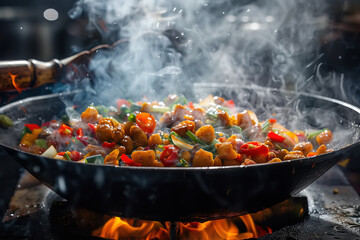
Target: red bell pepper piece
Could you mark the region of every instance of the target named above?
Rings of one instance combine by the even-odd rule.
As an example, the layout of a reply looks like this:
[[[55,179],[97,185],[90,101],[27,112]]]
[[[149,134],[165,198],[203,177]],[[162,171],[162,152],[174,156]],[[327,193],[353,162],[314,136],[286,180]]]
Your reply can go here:
[[[49,127],[51,123],[56,123],[57,121],[56,120],[52,120],[47,122],[46,122],[41,125],[41,127]]]
[[[118,108],[120,108],[124,105],[130,107],[131,105],[132,104],[128,101],[124,99],[119,99],[116,101],[117,107]]]
[[[70,127],[64,124],[63,123],[59,129],[59,131],[60,135],[67,136],[71,136],[73,132],[73,129]]]
[[[38,129],[41,128],[39,125],[35,124],[24,124],[24,126],[29,128],[32,133],[34,129]]]
[[[81,128],[79,128],[76,132],[77,135],[81,137],[83,136],[83,129]]]
[[[57,155],[61,156],[65,156],[63,155],[67,152],[58,152]]]
[[[235,107],[235,104],[233,100],[229,100],[224,102],[226,103],[224,104],[226,107],[233,108]]]
[[[271,141],[282,143],[285,139],[286,138],[272,131],[271,130],[268,134],[268,138],[269,137]]]
[[[271,124],[273,124],[277,122],[277,120],[275,119],[268,119],[268,122]]]
[[[151,114],[144,112],[140,112],[142,113],[137,114],[135,120],[136,120],[136,124],[146,133],[148,134],[152,134],[154,131],[156,127],[156,122],[154,116],[151,115]]]
[[[84,145],[86,146],[89,145],[88,140],[87,142],[88,138],[89,137],[83,136],[76,136],[75,138],[79,141]]]
[[[136,162],[129,158],[126,154],[122,154],[121,156],[121,160],[126,164],[130,166],[141,166],[141,164]]]
[[[191,100],[188,104],[189,108],[194,109],[194,105],[192,101]]]
[[[88,122],[89,129],[90,127],[91,132],[95,134],[96,130],[96,125],[89,123]]]
[[[168,145],[164,146],[164,149],[160,156],[160,159],[163,164],[167,167],[174,166],[174,165],[178,158],[178,154],[179,148],[178,148],[173,145]]]
[[[241,152],[247,155],[264,155],[268,154],[269,150],[267,146],[260,142],[254,141],[246,143],[241,146]]]
[[[117,144],[114,142],[108,143],[110,142],[105,141],[104,143],[103,141],[102,147],[107,148],[111,148]]]

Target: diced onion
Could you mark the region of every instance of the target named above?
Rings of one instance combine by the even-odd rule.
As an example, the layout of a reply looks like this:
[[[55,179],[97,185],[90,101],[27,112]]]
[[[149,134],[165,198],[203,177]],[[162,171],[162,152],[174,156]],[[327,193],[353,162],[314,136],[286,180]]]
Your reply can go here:
[[[189,151],[193,149],[193,146],[182,141],[175,136],[173,135],[171,135],[171,140],[173,141],[174,145],[175,145],[179,148],[183,150]]]
[[[257,117],[257,116],[253,111],[247,110],[248,115],[249,113],[250,118],[255,124],[255,125],[259,123],[259,121]]]
[[[55,147],[51,145],[41,156],[50,158],[54,158],[57,154],[57,152],[55,148],[53,148]]]

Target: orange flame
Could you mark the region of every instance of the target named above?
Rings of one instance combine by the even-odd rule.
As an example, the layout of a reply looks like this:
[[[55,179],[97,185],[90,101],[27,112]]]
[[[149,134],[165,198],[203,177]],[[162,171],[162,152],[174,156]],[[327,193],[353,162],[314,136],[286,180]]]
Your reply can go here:
[[[21,93],[21,91],[25,90],[21,88],[16,84],[15,80],[17,76],[18,75],[16,75],[9,73],[10,76],[12,80],[12,83],[16,90],[20,93]]]
[[[223,239],[230,240],[255,238],[259,237],[258,229],[262,231],[260,235],[264,235],[271,232],[271,229],[265,230],[256,226],[251,216],[252,215],[245,215],[238,218],[209,221],[202,223],[197,222],[185,223],[179,223],[177,233],[177,239],[186,240],[190,239],[211,240],[209,239],[219,240]],[[134,220],[124,219],[118,217],[114,217],[106,222],[104,226],[94,231],[92,235],[109,239],[140,239],[151,240],[155,239],[160,240],[170,240],[170,222],[163,223],[155,221]],[[247,230],[242,232],[241,233],[235,221],[241,220],[246,229]]]

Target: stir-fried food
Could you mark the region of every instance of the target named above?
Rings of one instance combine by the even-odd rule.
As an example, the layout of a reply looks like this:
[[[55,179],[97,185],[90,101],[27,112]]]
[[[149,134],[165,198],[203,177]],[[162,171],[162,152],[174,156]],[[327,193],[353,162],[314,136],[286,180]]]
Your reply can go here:
[[[271,118],[260,122],[254,112],[247,110],[238,112],[233,101],[211,96],[198,103],[188,102],[185,98],[173,95],[161,102],[139,102],[135,103],[122,99],[117,100],[117,107],[90,106],[76,117],[69,119],[66,115],[60,120],[54,120],[44,123],[40,126],[33,123],[25,124],[19,146],[21,150],[51,158],[93,164],[102,164],[120,166],[170,167],[202,167],[257,164],[262,163],[272,163],[314,156],[332,151],[326,148],[333,138],[331,131],[327,129],[317,130],[290,131],[275,119]]]

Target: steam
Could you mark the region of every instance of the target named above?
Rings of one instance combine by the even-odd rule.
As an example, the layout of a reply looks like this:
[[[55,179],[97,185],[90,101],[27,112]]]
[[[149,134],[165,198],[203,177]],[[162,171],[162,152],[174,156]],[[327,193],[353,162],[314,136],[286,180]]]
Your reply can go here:
[[[79,0],[69,14],[74,18],[86,13],[89,19],[89,30],[97,30],[102,36],[104,41],[113,42],[120,39],[131,39],[128,48],[96,55],[89,69],[95,73],[96,84],[95,88],[100,95],[119,96],[130,92],[134,97],[146,95],[157,95],[163,93],[179,93],[188,94],[191,90],[193,82],[211,82],[236,83],[240,86],[256,85],[290,89],[296,89],[304,85],[307,76],[303,72],[312,67],[311,62],[318,58],[320,45],[315,33],[326,27],[327,20],[324,14],[327,6],[324,1],[286,1],[282,0],[272,1],[242,1],[222,0],[215,3],[202,1],[170,1],[160,0],[122,1]]]
[[[79,0],[70,12],[70,16],[75,18],[85,14],[89,19],[88,29],[98,31],[106,42],[114,42],[120,39],[130,40],[119,44],[111,51],[103,51],[96,53],[88,69],[93,73],[92,88],[96,93],[96,98],[106,103],[110,103],[120,97],[138,99],[144,96],[150,99],[160,99],[166,95],[175,93],[193,97],[203,97],[207,92],[197,89],[200,84],[210,85],[215,82],[221,86],[242,87],[252,87],[257,86],[315,93],[347,100],[344,84],[344,76],[323,71],[325,67],[320,53],[321,43],[319,33],[328,27],[327,6],[325,1],[292,0],[258,1],[245,0],[194,1],[142,0],[136,1],[114,0]],[[293,115],[286,114],[280,117],[287,123],[302,119],[302,113],[294,111]],[[330,122],[335,117],[331,114],[322,114],[323,123]],[[236,97],[238,103],[248,103],[249,99],[241,95]],[[267,102],[259,103],[256,108],[267,105]],[[267,115],[274,113],[268,110]],[[223,90],[219,95],[225,94]]]

